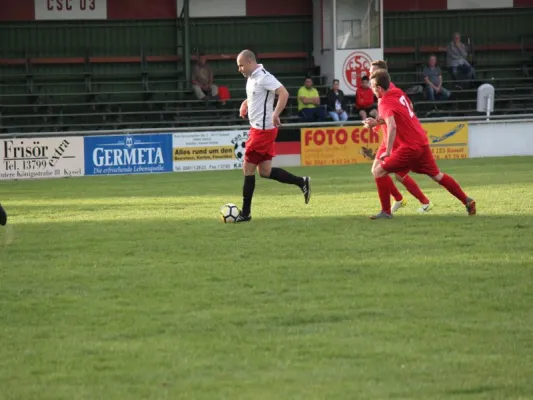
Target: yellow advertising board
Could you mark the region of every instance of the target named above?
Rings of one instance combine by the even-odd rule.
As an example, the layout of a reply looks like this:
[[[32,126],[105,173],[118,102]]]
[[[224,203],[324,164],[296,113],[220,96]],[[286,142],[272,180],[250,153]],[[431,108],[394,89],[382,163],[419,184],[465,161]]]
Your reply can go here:
[[[340,127],[331,127],[307,128],[301,129],[301,166],[308,166],[357,164],[373,162],[377,150],[383,137],[381,130],[377,133],[362,126],[348,126]],[[445,159],[459,159],[468,157],[468,122],[447,122],[445,123],[426,123],[422,125],[427,133],[430,146],[436,160]]]
[[[377,133],[362,126],[348,126],[340,127],[336,127],[326,127],[301,129],[301,165],[306,166],[331,165],[340,165],[372,162],[382,139],[382,132]]]
[[[433,153],[435,160],[448,159],[464,159],[468,158],[468,122],[443,122],[441,123],[424,123],[422,125],[428,136],[429,143]]]

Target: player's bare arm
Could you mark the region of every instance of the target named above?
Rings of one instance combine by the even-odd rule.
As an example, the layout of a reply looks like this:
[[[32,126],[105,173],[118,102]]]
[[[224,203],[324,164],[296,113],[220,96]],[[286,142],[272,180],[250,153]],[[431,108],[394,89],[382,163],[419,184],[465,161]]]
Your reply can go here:
[[[280,118],[280,114],[282,113],[286,106],[288,100],[289,94],[285,87],[284,86],[280,86],[279,88],[275,90],[275,93],[278,97],[277,103],[275,109],[273,113],[273,122],[275,126],[279,126],[281,125]]]
[[[384,125],[385,124],[385,120],[383,118],[379,117],[375,118],[369,117],[365,119],[363,123],[368,128],[372,128],[380,125]]]
[[[381,159],[383,159],[391,154],[396,136],[396,123],[394,117],[395,116],[390,116],[385,119],[385,121],[387,128],[388,134],[388,138],[386,146],[386,151],[381,157]]]
[[[363,122],[364,126],[368,128],[372,128],[378,125],[377,120],[371,117],[367,117]]]
[[[248,105],[247,100],[246,98],[241,105],[240,110],[240,114],[239,114],[241,118],[245,118],[247,114],[248,109]]]

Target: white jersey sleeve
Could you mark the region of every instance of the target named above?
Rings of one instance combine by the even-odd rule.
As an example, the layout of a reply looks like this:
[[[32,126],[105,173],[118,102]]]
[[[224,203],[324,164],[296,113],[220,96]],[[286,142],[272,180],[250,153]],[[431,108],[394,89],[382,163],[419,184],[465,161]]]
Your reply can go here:
[[[273,91],[277,90],[278,88],[282,86],[282,85],[273,75],[269,74],[264,74],[260,80],[259,79],[258,85],[266,90]]]

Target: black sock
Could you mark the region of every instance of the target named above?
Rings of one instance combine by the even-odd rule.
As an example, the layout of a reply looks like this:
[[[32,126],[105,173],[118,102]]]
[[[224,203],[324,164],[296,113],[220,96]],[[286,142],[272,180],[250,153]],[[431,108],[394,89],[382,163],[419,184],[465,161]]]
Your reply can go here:
[[[255,187],[255,175],[244,176],[243,194],[243,198],[242,215],[246,216],[250,215],[251,211],[251,207],[252,199]]]
[[[295,176],[283,169],[273,167],[275,168],[271,168],[271,173],[269,178],[283,183],[296,185],[300,187],[304,186],[304,178]]]
[[[7,221],[7,214],[1,205],[0,203],[0,225],[6,225]]]

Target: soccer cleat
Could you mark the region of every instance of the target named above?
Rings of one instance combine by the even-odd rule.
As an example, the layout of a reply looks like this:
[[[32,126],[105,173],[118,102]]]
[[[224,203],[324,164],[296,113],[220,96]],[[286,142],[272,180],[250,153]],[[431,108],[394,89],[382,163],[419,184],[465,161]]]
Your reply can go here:
[[[383,211],[381,211],[381,212],[377,214],[370,217],[370,219],[376,220],[377,219],[391,219],[392,217],[392,215],[388,214]]]
[[[401,208],[406,206],[407,205],[407,201],[405,198],[399,201],[396,201],[393,205],[391,209],[391,212],[394,213],[400,209]]]
[[[308,204],[310,200],[311,196],[311,191],[310,182],[311,178],[309,177],[304,177],[304,183],[301,189],[304,195],[305,203],[306,204]]]
[[[251,215],[246,216],[241,213],[236,217],[235,223],[246,222],[252,221],[250,220],[252,219]]]
[[[5,226],[7,222],[7,214],[4,208],[3,208],[0,203],[0,224],[1,226]]]
[[[427,204],[423,204],[417,211],[420,213],[425,213],[429,211],[433,208],[433,204],[431,202]]]
[[[472,216],[475,215],[476,215],[476,203],[474,199],[468,198],[467,197],[466,208],[468,215]]]

